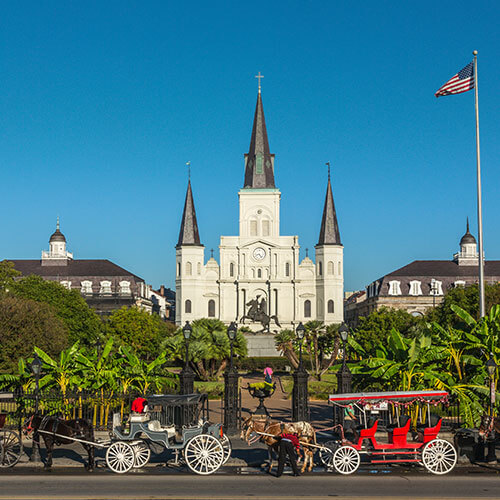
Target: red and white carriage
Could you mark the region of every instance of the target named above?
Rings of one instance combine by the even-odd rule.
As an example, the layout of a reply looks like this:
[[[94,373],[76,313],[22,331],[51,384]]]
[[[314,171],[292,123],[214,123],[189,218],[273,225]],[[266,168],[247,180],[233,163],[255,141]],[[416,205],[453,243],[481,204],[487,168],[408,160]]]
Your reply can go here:
[[[329,395],[329,402],[341,408],[341,410],[351,405],[361,417],[362,423],[356,431],[352,442],[346,439],[342,429],[341,440],[334,445],[320,450],[321,459],[325,465],[344,475],[354,473],[361,464],[361,455],[367,456],[367,463],[374,464],[415,463],[423,465],[429,472],[440,475],[448,473],[456,466],[457,454],[455,447],[449,442],[438,437],[443,418],[438,417],[434,423],[431,418],[431,407],[447,401],[448,393],[444,391],[422,391],[372,392]],[[376,434],[379,427],[380,415],[382,411],[387,411],[392,424],[387,426],[385,439],[381,440],[380,432],[376,439]],[[411,410],[414,424],[418,418],[421,424],[415,428],[414,438],[408,439],[412,419],[401,417],[401,409]]]

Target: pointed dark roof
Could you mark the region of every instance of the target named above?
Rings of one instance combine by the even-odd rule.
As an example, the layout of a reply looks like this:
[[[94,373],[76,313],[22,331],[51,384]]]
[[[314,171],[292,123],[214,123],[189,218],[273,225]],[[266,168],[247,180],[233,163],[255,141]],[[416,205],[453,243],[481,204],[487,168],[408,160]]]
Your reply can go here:
[[[318,243],[317,245],[341,245],[341,241],[333,197],[330,179],[330,175],[329,175],[326,195],[320,232]]]
[[[245,171],[244,188],[275,188],[274,173],[274,155],[270,153],[264,114],[261,94],[259,90],[256,106],[249,152],[245,157],[246,163]]]
[[[466,228],[466,232],[463,236],[460,241],[460,245],[467,244],[477,244],[475,237],[470,233],[469,228],[469,223],[468,218],[467,216]]]
[[[49,240],[49,243],[54,242],[66,242],[65,236],[60,232],[60,228],[59,217],[57,217],[56,230],[51,236]]]
[[[190,180],[189,179],[185,202],[181,225],[177,247],[188,245],[201,246],[198,227]]]

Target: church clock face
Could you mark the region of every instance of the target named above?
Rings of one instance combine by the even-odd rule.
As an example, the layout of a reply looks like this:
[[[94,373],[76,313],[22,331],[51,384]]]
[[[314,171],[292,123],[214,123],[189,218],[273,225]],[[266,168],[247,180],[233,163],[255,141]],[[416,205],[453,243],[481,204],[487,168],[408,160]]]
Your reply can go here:
[[[256,247],[253,252],[253,256],[255,260],[260,261],[264,259],[266,255],[266,251],[265,249],[261,247]]]

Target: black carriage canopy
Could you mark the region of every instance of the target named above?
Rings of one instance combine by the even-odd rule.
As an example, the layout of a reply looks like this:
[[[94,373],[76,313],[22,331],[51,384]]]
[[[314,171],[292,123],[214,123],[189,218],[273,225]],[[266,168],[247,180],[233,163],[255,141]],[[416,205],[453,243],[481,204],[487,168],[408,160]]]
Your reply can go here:
[[[189,405],[193,405],[198,404],[204,402],[206,398],[206,394],[200,393],[201,394],[195,393],[197,394],[179,395],[154,395],[146,396],[147,401],[149,406],[172,406]]]
[[[396,404],[401,403],[407,405],[416,402],[430,403],[435,404],[442,403],[446,403],[448,398],[448,392],[440,390],[427,390],[423,391],[403,391],[381,392],[367,392],[355,393],[335,394],[329,396],[329,403],[340,406],[344,406],[350,404],[375,404],[385,402]]]

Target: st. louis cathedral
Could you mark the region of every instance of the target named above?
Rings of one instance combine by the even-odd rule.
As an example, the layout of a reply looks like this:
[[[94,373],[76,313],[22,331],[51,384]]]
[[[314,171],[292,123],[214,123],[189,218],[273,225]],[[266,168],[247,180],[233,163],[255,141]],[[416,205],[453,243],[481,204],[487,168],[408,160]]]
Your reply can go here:
[[[329,175],[322,219],[317,223],[320,227],[318,243],[315,247],[315,263],[308,256],[299,262],[299,236],[284,236],[280,234],[280,191],[275,184],[274,165],[275,155],[270,153],[260,86],[259,87],[249,151],[245,156],[244,186],[239,191],[239,236],[220,236],[220,264],[212,256],[205,264],[204,247],[201,242],[196,216],[192,186],[188,183],[178,243],[176,249],[176,323],[180,325],[202,317],[217,318],[227,323],[235,321],[240,325],[247,324],[254,332],[268,332],[297,326],[299,322],[319,320],[327,324],[343,322],[343,252]]]

